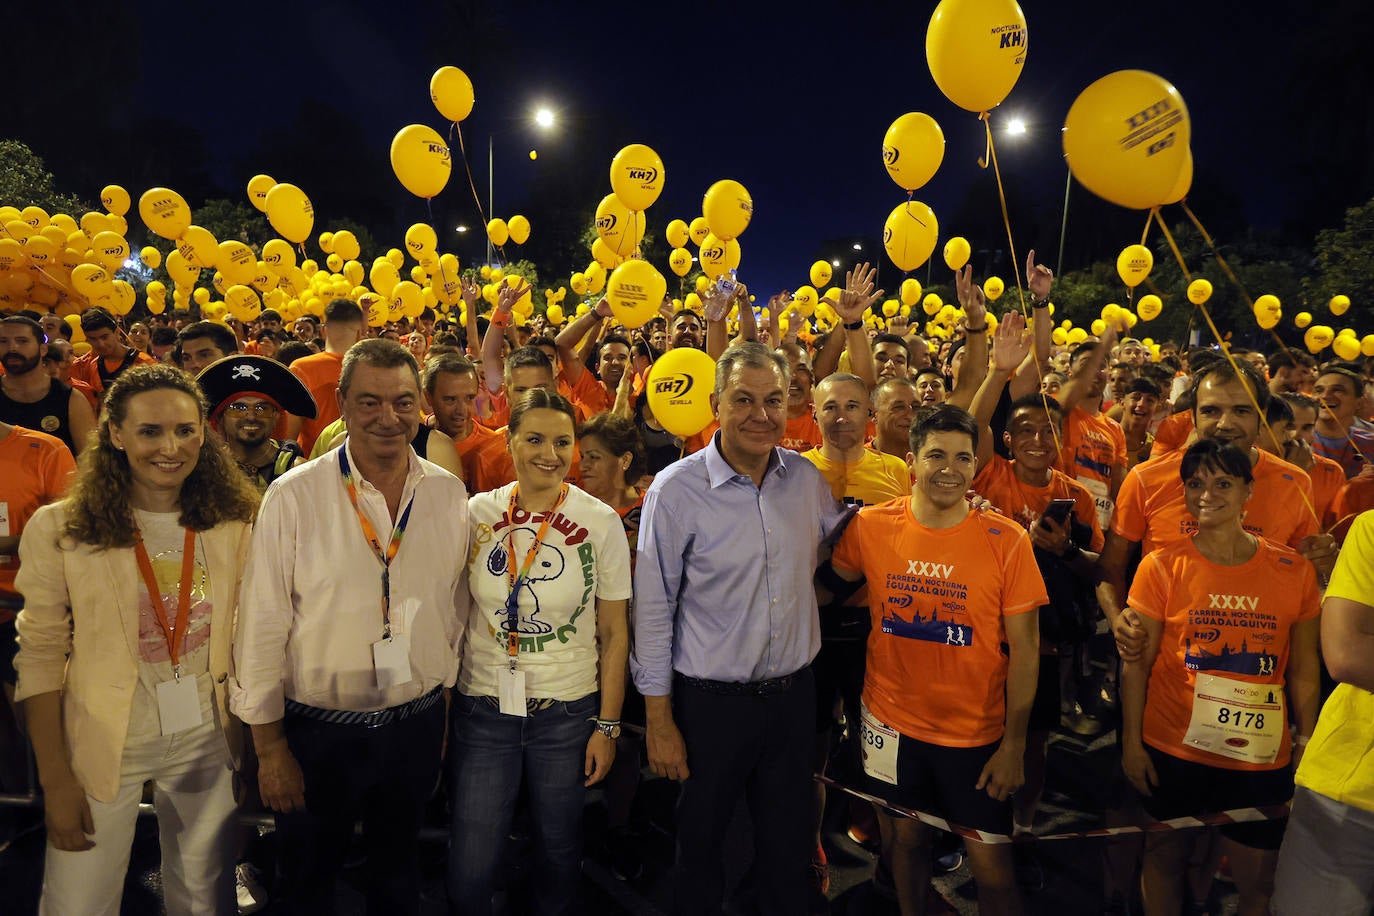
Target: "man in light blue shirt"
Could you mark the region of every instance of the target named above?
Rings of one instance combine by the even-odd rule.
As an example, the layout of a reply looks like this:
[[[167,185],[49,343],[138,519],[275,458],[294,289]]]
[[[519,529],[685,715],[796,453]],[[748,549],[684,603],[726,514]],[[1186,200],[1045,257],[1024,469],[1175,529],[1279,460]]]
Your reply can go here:
[[[635,582],[633,678],[646,701],[649,761],[655,774],[684,781],[678,808],[678,887],[676,911],[685,914],[719,914],[723,903],[723,838],[742,793],[753,815],[758,904],[764,914],[805,913],[812,799],[810,764],[814,734],[814,684],[809,665],[821,646],[818,613],[812,581],[820,547],[835,536],[846,514],[815,467],[799,455],[778,447],[785,427],[789,366],[780,355],[752,341],[728,349],[718,362],[712,404],[721,427],[709,446],[659,473],[644,500]]]

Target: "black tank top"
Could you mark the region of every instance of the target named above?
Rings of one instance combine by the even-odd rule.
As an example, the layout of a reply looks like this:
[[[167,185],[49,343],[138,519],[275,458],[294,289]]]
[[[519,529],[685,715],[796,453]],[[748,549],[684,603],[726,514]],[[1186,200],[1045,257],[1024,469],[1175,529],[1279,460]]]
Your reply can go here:
[[[422,422],[417,434],[412,441],[411,445],[417,456],[422,459],[427,459],[427,446],[429,436],[433,429]]]
[[[0,419],[8,423],[43,432],[61,439],[75,455],[75,451],[70,424],[70,401],[72,389],[53,378],[47,394],[38,401],[31,403],[20,402],[9,398],[0,387]]]

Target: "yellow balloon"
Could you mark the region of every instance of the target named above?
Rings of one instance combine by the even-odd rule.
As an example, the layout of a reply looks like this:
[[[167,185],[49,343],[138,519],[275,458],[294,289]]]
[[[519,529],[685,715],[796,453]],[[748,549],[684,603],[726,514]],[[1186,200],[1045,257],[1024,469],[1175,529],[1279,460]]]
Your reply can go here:
[[[405,257],[403,252],[396,248],[390,248],[386,253],[385,258],[397,268],[398,272],[404,265],[405,261]]]
[[[200,278],[200,268],[190,264],[182,257],[179,251],[173,250],[168,253],[165,260],[166,269],[168,274],[173,280],[176,285],[188,288],[192,287]]]
[[[128,257],[130,249],[127,241],[122,236],[110,231],[97,234],[92,240],[92,248],[98,262],[112,273],[120,268]],[[30,249],[39,239],[48,240],[42,236],[37,236],[30,240]],[[57,250],[54,245],[53,254],[55,255]]]
[[[570,277],[569,284],[575,294],[579,296],[587,295],[588,290],[588,285],[587,280],[584,274],[580,272],[574,272]]]
[[[500,283],[505,278],[506,274],[502,268],[498,267],[494,267],[489,269],[489,277],[493,283]]]
[[[958,271],[966,265],[971,255],[971,248],[967,240],[962,237],[953,237],[945,244],[943,252],[944,259],[947,265],[951,270]]]
[[[610,183],[614,194],[632,211],[644,211],[655,202],[663,189],[665,175],[662,161],[656,152],[646,145],[635,143],[623,147],[613,159],[610,168]]]
[[[411,252],[412,256],[418,257],[423,254],[437,251],[437,233],[431,226],[425,223],[417,223],[410,226],[405,233],[405,242],[407,250]]]
[[[531,227],[529,220],[522,215],[515,215],[507,222],[510,240],[517,245],[523,245],[529,238]]]
[[[883,141],[883,161],[889,175],[899,187],[910,192],[924,186],[936,173],[943,159],[945,142],[942,130],[933,118],[923,113],[911,112],[898,117],[888,128]]]
[[[118,216],[124,216],[130,207],[131,203],[130,195],[122,186],[111,184],[102,189],[101,196],[102,204],[109,213]]]
[[[745,231],[752,217],[752,199],[746,188],[737,181],[726,179],[715,182],[708,190],[703,198],[703,214],[711,233],[724,242],[735,239]]]
[[[606,269],[601,265],[597,263],[591,263],[584,272],[587,279],[588,293],[594,295],[600,293],[605,287],[607,279]]]
[[[710,228],[704,216],[700,216],[691,221],[689,228],[689,237],[691,241],[699,246],[710,232]]]
[[[404,317],[411,319],[418,318],[424,307],[422,291],[420,287],[412,281],[405,280],[397,283],[393,288],[391,295],[391,309],[398,312]]]
[[[1190,148],[1186,154],[1173,187],[1161,203],[1168,204],[1178,203],[1186,197],[1190,190],[1193,177],[1194,162]]]
[[[146,266],[152,269],[158,268],[162,262],[162,257],[157,248],[150,246],[146,246],[140,250],[140,258]]]
[[[1057,346],[1063,346],[1067,344],[1067,330],[1057,327],[1052,330],[1052,342]]]
[[[890,318],[895,317],[898,313],[901,305],[894,299],[888,299],[882,304],[881,309],[882,313],[885,318]]]
[[[197,287],[192,294],[192,299],[199,305],[203,306],[210,301],[210,290],[203,287]]]
[[[257,293],[249,287],[244,285],[232,285],[225,291],[225,303],[231,315],[241,321],[250,321],[257,317],[261,310],[261,304]]]
[[[922,307],[925,313],[929,316],[933,316],[939,313],[944,305],[939,295],[935,293],[929,293],[922,299]]]
[[[270,239],[262,248],[262,259],[269,269],[280,276],[284,276],[296,265],[295,253],[289,244],[281,239]]]
[[[282,238],[297,244],[303,244],[310,235],[313,228],[314,218],[313,204],[300,188],[291,183],[278,183],[268,193],[266,204],[266,211],[270,224]]]
[[[1374,357],[1374,333],[1361,338],[1361,354],[1366,357]]]
[[[989,301],[997,301],[1003,294],[1005,290],[1005,283],[998,277],[994,276],[988,278],[983,285],[984,294]]]
[[[565,318],[562,308],[558,304],[547,306],[545,313],[546,321],[550,324],[556,326],[562,324]]]
[[[342,272],[349,285],[353,287],[361,286],[364,279],[364,268],[357,260],[349,260],[343,265]]]
[[[683,277],[690,272],[692,264],[692,258],[689,252],[683,248],[679,247],[673,249],[669,259],[669,265],[673,273],[679,277]]]
[[[1281,302],[1277,297],[1271,294],[1265,294],[1256,298],[1253,309],[1257,312],[1262,311],[1275,313],[1280,311],[1281,307]]]
[[[1015,0],[941,0],[931,17],[926,36],[926,57],[934,81],[943,94],[959,107],[975,113],[991,110],[1002,102],[1017,82],[1025,62],[1027,46],[1026,18]]]
[[[672,248],[685,248],[690,236],[687,223],[680,219],[674,219],[668,223],[665,229],[665,238]]]
[[[595,226],[599,237],[615,255],[621,258],[627,258],[635,252],[643,238],[645,222],[643,214],[634,212],[613,193],[605,196],[597,207],[595,215]]]
[[[460,122],[470,114],[475,101],[473,85],[469,77],[459,67],[445,66],[436,70],[431,79],[430,88],[431,99],[436,108],[445,119],[452,122]]]
[[[1342,294],[1338,294],[1330,299],[1328,305],[1330,312],[1335,316],[1342,316],[1350,307],[1351,302],[1348,296]]]
[[[1304,342],[1311,353],[1316,354],[1332,344],[1335,338],[1334,332],[1329,326],[1317,325],[1308,328],[1304,336]]]
[[[1127,287],[1134,288],[1146,279],[1153,268],[1153,254],[1145,245],[1135,244],[1123,249],[1117,259],[1116,266],[1118,274]]]
[[[1074,177],[1096,195],[1126,208],[1147,209],[1164,203],[1176,186],[1188,154],[1190,141],[1190,118],[1182,97],[1172,85],[1155,74],[1139,70],[1120,70],[1095,81],[1080,94],[1068,112],[1062,136],[1065,155]]]
[[[704,294],[711,284],[711,279],[703,275],[698,277],[695,282],[695,288],[697,293]]]
[[[442,191],[448,182],[452,168],[451,153],[443,137],[427,125],[413,124],[401,129],[393,138],[390,149],[390,161],[397,178],[406,189],[418,197],[431,199]]]
[[[822,287],[831,280],[832,272],[830,262],[823,260],[817,260],[811,267],[809,273],[809,277],[812,283],[817,287]]]
[[[1088,335],[1087,330],[1076,327],[1069,330],[1068,335],[1068,342],[1075,346],[1085,341]]]
[[[257,259],[251,248],[241,241],[232,240],[220,243],[217,249],[216,267],[230,285],[250,285],[256,275]]]
[[[346,261],[357,259],[361,253],[360,245],[355,235],[351,231],[343,230],[334,233],[333,240],[333,251]]]
[[[609,270],[613,269],[625,260],[617,255],[606,243],[603,239],[598,238],[593,241],[591,248],[592,256],[599,265]]]
[[[268,194],[277,183],[271,176],[264,174],[257,174],[247,183],[247,193],[251,205],[261,212],[266,212]]]
[[[333,273],[339,273],[343,267],[343,260],[341,256],[336,253],[330,253],[326,258],[326,266],[329,271]]]
[[[916,305],[920,298],[922,289],[921,284],[914,278],[903,279],[900,289],[899,297],[902,304],[909,307]]]
[[[1090,324],[1090,331],[1093,336],[1100,336],[1105,333],[1106,327],[1106,322],[1102,319],[1094,319]]]
[[[699,295],[695,292],[690,292],[683,298],[683,307],[695,312],[700,313],[703,307]]]
[[[733,269],[737,268],[740,262],[741,252],[739,244],[735,239],[722,240],[712,235],[707,236],[699,251],[699,263],[704,274],[709,278],[714,279]]]
[[[1314,318],[1310,312],[1304,311],[1298,313],[1295,317],[1294,322],[1296,327],[1300,329],[1308,328]]]
[[[1199,278],[1192,281],[1187,288],[1187,296],[1190,302],[1196,305],[1201,305],[1206,303],[1210,298],[1213,292],[1212,284],[1206,279]]]
[[[395,288],[400,281],[399,272],[393,263],[385,257],[379,257],[374,262],[369,273],[369,280],[373,289],[384,298],[390,298]]]
[[[695,435],[705,429],[713,419],[713,411],[710,400],[715,374],[715,361],[704,352],[695,348],[674,348],[656,360],[650,372],[646,389],[648,404],[658,422],[666,430],[674,435],[685,438]]]
[[[885,223],[884,232],[884,245],[889,257],[898,268],[905,272],[916,269],[928,260],[935,247],[939,231],[935,215],[929,206],[919,201],[914,200],[900,204],[891,211]]]
[[[490,220],[487,225],[487,235],[492,244],[498,247],[503,246],[509,239],[509,229],[504,220],[498,217]]]
[[[189,264],[197,268],[215,268],[219,257],[218,242],[210,231],[199,226],[190,225],[176,241],[176,249]]]
[[[657,314],[666,292],[666,280],[659,271],[646,261],[635,259],[626,262],[615,269],[606,285],[606,297],[617,320],[627,328],[633,329],[641,326]]]
[[[144,193],[139,199],[139,213],[146,227],[157,235],[169,240],[176,240],[191,223],[191,211],[185,200],[175,191],[165,188],[152,188]]]
[[[1336,356],[1343,360],[1354,360],[1359,358],[1361,349],[1360,340],[1352,335],[1345,336],[1337,335],[1331,345]]]
[[[1147,294],[1141,298],[1137,305],[1136,310],[1141,320],[1150,321],[1159,316],[1162,311],[1162,301],[1159,296],[1152,294]]]

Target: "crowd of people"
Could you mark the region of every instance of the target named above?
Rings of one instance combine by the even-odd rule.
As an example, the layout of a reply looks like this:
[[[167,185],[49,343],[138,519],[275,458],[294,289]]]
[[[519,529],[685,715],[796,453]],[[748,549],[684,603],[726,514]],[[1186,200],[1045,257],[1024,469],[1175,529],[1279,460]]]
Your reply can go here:
[[[863,320],[883,294],[867,264],[848,273],[828,329],[793,318],[784,292],[755,315],[745,287],[709,286],[701,313],[669,303],[641,328],[621,327],[605,299],[559,328],[511,320],[525,285],[508,281],[485,317],[476,279],[464,280],[461,323],[432,314],[375,329],[349,298],[288,323],[269,310],[247,325],[166,313],[131,322],[92,307],[74,325],[42,310],[0,315],[0,657],[7,694],[0,779],[12,786],[25,732],[38,766],[47,828],[43,913],[118,913],[140,799],[152,784],[167,913],[233,912],[243,841],[236,814],[255,804],[275,814],[278,870],[266,883],[280,912],[328,913],[359,822],[369,913],[419,912],[419,832],[437,787],[451,810],[447,892],[455,913],[489,914],[503,881],[500,841],[523,810],[537,854],[533,912],[576,911],[588,787],[602,786],[617,874],[636,874],[632,802],[645,775],[676,781],[676,912],[720,914],[727,891],[722,849],[741,802],[751,818],[756,907],[768,915],[816,912],[828,887],[820,772],[888,803],[850,803],[850,834],[879,852],[874,878],[908,915],[928,912],[940,831],[898,809],[926,811],[960,826],[982,913],[1021,912],[1020,851],[1037,827],[1051,732],[1118,715],[1119,774],[1102,817],[1118,825],[1261,807],[1266,820],[1127,835],[1103,843],[1108,906],[1195,913],[1223,853],[1245,913],[1367,912],[1374,897],[1374,513],[1374,363],[1318,362],[1305,351],[1163,346],[1157,356],[1113,327],[1070,348],[1052,343],[1052,274],[1030,254],[1027,302],[989,329],[987,302],[967,268],[955,276],[963,320],[954,340],[926,339],[898,318],[877,332]],[[648,388],[655,360],[686,346],[716,359],[711,423],[692,437],[674,436],[655,416]],[[1091,661],[1105,669],[1106,704],[1088,705],[1078,682]]]

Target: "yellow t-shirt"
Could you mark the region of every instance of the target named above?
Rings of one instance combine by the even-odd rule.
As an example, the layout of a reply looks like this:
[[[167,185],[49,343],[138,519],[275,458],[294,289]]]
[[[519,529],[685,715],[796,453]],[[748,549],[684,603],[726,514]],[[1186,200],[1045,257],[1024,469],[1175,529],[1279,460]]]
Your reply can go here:
[[[1296,774],[1296,784],[1347,805],[1374,812],[1374,694],[1349,684],[1340,684],[1325,703],[1316,728]],[[1338,597],[1374,606],[1374,512],[1366,512],[1356,519],[1348,535],[1326,592],[1326,597]]]
[[[803,452],[803,457],[815,465],[829,485],[833,496],[848,505],[876,505],[911,494],[910,476],[905,462],[894,456],[871,449],[864,449],[864,456],[858,461],[846,463],[832,461],[823,456],[819,447]]]

